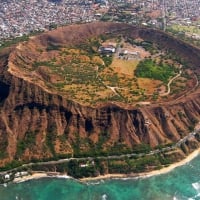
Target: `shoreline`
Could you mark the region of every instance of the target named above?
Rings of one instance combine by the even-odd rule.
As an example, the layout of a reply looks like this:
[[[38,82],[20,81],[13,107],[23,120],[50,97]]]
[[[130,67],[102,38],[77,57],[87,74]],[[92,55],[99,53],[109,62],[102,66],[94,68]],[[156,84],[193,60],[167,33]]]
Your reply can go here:
[[[30,175],[26,175],[28,176],[13,178],[15,179],[11,182],[13,183],[17,183],[24,182],[30,180],[38,179],[46,177],[48,177],[47,173],[43,172],[39,173],[41,172],[37,172]]]
[[[62,174],[58,172],[32,172],[34,173],[23,177],[18,177],[13,180],[12,183],[19,183],[31,180],[35,180],[43,178],[60,178],[69,179],[73,177],[71,177],[66,174]]]
[[[180,161],[175,163],[171,164],[167,167],[162,168],[158,170],[154,170],[149,172],[133,173],[129,174],[110,174],[100,175],[96,177],[90,177],[78,179],[75,179],[76,180],[81,182],[84,183],[91,181],[101,180],[110,179],[124,179],[145,178],[158,175],[165,174],[169,172],[178,167],[186,164],[192,160],[200,154],[200,148],[198,148],[198,149],[189,154],[187,157]],[[68,176],[67,174],[63,174],[58,172],[34,172],[33,170],[33,174],[22,177],[15,178],[12,182],[13,183],[19,183],[31,180],[45,178],[59,178],[74,179],[73,177]]]
[[[110,174],[102,175],[95,177],[91,177],[78,179],[82,182],[92,181],[106,179],[115,179],[132,178],[144,178],[158,175],[165,174],[171,171],[176,168],[186,164],[192,160],[200,154],[200,148],[198,148],[187,156],[187,157],[180,161],[175,163],[173,163],[166,167],[164,167],[158,170],[155,170],[148,172],[135,173],[129,174]]]

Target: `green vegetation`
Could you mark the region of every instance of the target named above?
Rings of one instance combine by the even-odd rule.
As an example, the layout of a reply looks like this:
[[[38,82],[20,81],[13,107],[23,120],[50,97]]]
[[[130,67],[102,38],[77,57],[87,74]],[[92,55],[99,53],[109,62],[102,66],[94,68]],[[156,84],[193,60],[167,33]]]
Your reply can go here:
[[[165,155],[161,154],[156,155],[145,155],[141,157],[123,158],[118,158],[108,159],[104,158],[82,159],[78,160],[76,159],[72,159],[63,163],[53,164],[46,164],[38,165],[37,163],[27,166],[29,167],[19,166],[23,163],[16,161],[11,162],[13,163],[7,164],[4,168],[0,168],[0,170],[9,170],[14,168],[19,167],[20,168],[16,171],[23,170],[46,171],[53,171],[56,169],[57,172],[66,173],[74,178],[93,177],[107,173],[122,173],[126,174],[131,173],[136,173],[140,172],[149,171],[149,169],[155,169],[160,168],[164,165],[169,165],[172,161],[164,156]]]
[[[0,50],[6,47],[9,47],[15,44],[18,44],[20,42],[27,41],[31,35],[32,36],[42,33],[44,31],[33,31],[28,35],[24,35],[19,37],[7,39],[2,42],[1,43]]]
[[[49,30],[52,30],[57,28],[59,26],[57,24],[51,23],[49,26]]]
[[[133,152],[136,153],[147,153],[151,151],[152,150],[149,144],[142,143],[142,144],[135,145],[134,149],[133,147]]]
[[[69,161],[67,168],[69,169],[67,170],[68,174],[69,175],[76,178],[90,177],[95,176],[95,173],[97,177],[98,173],[95,168],[94,165],[89,162],[82,164],[85,167],[81,167],[81,163],[75,160],[70,160],[72,161]]]
[[[48,73],[53,74],[53,81],[48,84],[61,91],[70,94],[70,97],[83,102],[92,103],[98,101],[118,101],[129,102],[126,93],[130,92],[131,96],[137,96],[139,101],[143,101],[149,98],[145,94],[145,89],[140,88],[137,77],[129,77],[129,74],[124,73],[120,73],[125,66],[115,68],[110,66],[113,62],[113,56],[107,56],[99,55],[98,49],[102,41],[106,40],[108,36],[101,36],[98,38],[93,38],[75,47],[61,47],[57,45],[49,45],[46,50],[56,52],[51,52],[55,57],[50,60],[44,61],[35,61],[31,66],[35,69],[44,65],[49,69],[42,74],[48,75]],[[141,144],[137,145],[132,149],[125,144],[122,138],[113,144],[111,140],[110,134],[108,130],[103,130],[98,136],[98,142],[94,142],[88,138],[81,138],[78,133],[74,133],[75,137],[71,140],[74,157],[83,157],[83,159],[72,159],[65,163],[50,165],[44,165],[40,166],[36,164],[32,166],[32,169],[57,170],[57,171],[66,172],[70,175],[77,178],[93,176],[107,172],[114,173],[126,173],[147,171],[163,165],[167,165],[173,161],[162,153],[151,155],[146,155],[152,151],[149,144]],[[139,77],[160,80],[166,83],[175,75],[176,68],[167,64],[166,60],[170,63],[175,60],[178,62],[182,63],[182,60],[171,52],[167,52],[165,58],[162,54],[157,60],[145,59],[139,63],[135,71],[136,76]],[[59,140],[62,145],[67,142],[69,132],[67,129],[64,135],[57,136],[55,124],[47,126],[46,141],[45,150],[51,153],[51,157],[44,158],[44,162],[54,159],[72,157],[71,153],[64,155],[57,155],[55,149],[55,141]],[[16,158],[21,158],[26,149],[31,149],[35,147],[37,132],[27,131],[23,139],[17,143],[17,149]],[[144,41],[140,44],[153,54],[160,50],[150,42]],[[20,166],[22,163],[18,161],[13,161],[0,170],[6,170]],[[2,150],[6,148],[7,140],[0,143],[4,145],[0,152],[0,157],[4,156]],[[151,100],[156,101],[159,96],[157,92],[152,93]],[[192,125],[189,130],[193,130],[197,119],[191,119]],[[179,111],[178,115],[180,119],[185,117],[185,114]],[[116,155],[128,154],[135,153],[131,157],[126,155],[121,157]],[[102,158],[109,155],[114,155],[114,158],[110,159]],[[155,148],[161,149],[166,146],[160,145]],[[88,135],[92,134],[92,128],[88,131]],[[181,147],[185,153],[188,148]],[[30,162],[38,162],[34,158]],[[38,52],[42,53],[42,49],[37,49]],[[131,75],[133,71],[134,68],[131,68]],[[166,144],[171,146],[174,144]],[[116,39],[121,41],[121,38]],[[86,157],[93,157],[89,159]],[[131,99],[131,103],[134,101]]]
[[[90,157],[105,156],[109,156],[125,154],[133,153],[138,154],[144,153],[148,153],[153,149],[147,144],[143,144],[145,143],[135,145],[133,149],[129,148],[123,141],[122,139],[115,143],[111,145],[108,142],[110,138],[110,135],[108,131],[103,131],[99,134],[99,138],[97,143],[95,143],[91,140],[89,138],[81,139],[78,133],[75,133],[75,140],[73,144],[74,157]]]
[[[149,41],[138,41],[132,38],[127,38],[127,42],[133,45],[140,46],[144,48],[145,50],[149,52],[153,55],[157,53],[159,53],[159,48],[156,44]]]
[[[30,150],[35,144],[37,132],[28,131],[25,133],[25,137],[21,140],[18,141],[17,146],[17,154],[16,152],[17,157],[20,157],[28,147]]]
[[[83,43],[81,43],[78,45],[76,45],[76,49],[81,50],[89,56],[90,58],[96,55],[98,55],[97,51],[100,46],[100,39],[98,38],[92,38]]]
[[[112,56],[106,57],[108,56],[102,56],[102,58],[104,62],[105,66],[107,66],[107,67],[111,65],[112,63],[112,59],[113,61]]]
[[[49,61],[41,61],[39,62],[35,61],[32,65],[34,69],[39,68],[37,67],[41,66],[54,67],[55,66],[53,62]]]
[[[73,47],[63,47],[53,46],[49,49],[55,49],[55,57],[45,61],[35,61],[32,65],[34,71],[41,66],[45,66],[49,68],[48,72],[45,68],[40,68],[42,75],[46,82],[47,86],[71,95],[69,97],[84,104],[94,105],[98,102],[117,101],[117,102],[132,103],[138,101],[156,101],[160,99],[159,92],[153,91],[153,93],[151,88],[156,86],[149,80],[144,84],[137,78],[148,78],[162,81],[166,84],[169,80],[169,78],[173,76],[178,69],[166,63],[175,63],[176,67],[178,61],[172,61],[167,52],[168,57],[163,54],[159,54],[160,52],[157,46],[150,42],[144,41],[136,41],[132,39],[127,39],[128,43],[142,45],[146,50],[151,52],[152,56],[156,53],[159,57],[155,59],[147,59],[142,61],[138,64],[139,60],[127,60],[119,59],[112,55],[99,54],[98,50],[102,43],[111,41],[118,45],[126,45],[125,43],[121,44],[122,38],[117,36],[114,40],[107,35],[102,35],[97,38],[91,38]],[[144,94],[150,90],[152,96]],[[135,69],[135,74],[132,73]]]
[[[0,144],[0,159],[2,159],[6,157],[7,156],[7,152],[6,154],[5,150],[7,148],[8,144],[8,138],[4,136],[5,137],[1,137]]]
[[[102,16],[100,20],[106,22],[106,21],[110,21],[112,18],[113,17],[108,14],[106,14]]]
[[[15,160],[13,160],[13,161],[7,164],[3,167],[0,167],[0,171],[4,171],[13,169],[19,167],[23,164],[23,162]]]
[[[62,163],[43,164],[41,165],[36,163],[27,166],[21,165],[25,163],[18,161],[14,161],[8,164],[4,167],[0,168],[0,170],[9,170],[18,167],[17,171],[23,170],[29,171],[33,170],[38,171],[53,171],[56,169],[57,172],[66,173],[74,178],[93,177],[107,173],[122,173],[126,174],[133,173],[144,172],[162,168],[163,166],[167,166],[172,163],[176,161],[177,157],[173,153],[169,154],[166,152],[160,152],[153,154],[147,154],[152,150],[149,145],[145,144],[136,145],[133,151],[129,151],[127,147],[123,145],[122,141],[117,143],[113,145],[111,149],[105,152],[101,150],[105,143],[106,139],[109,139],[109,133],[105,131],[101,133],[100,143],[95,144],[88,140],[81,141],[81,138],[78,138],[78,133],[76,136],[79,141],[78,145],[75,147],[81,150],[77,153],[83,157],[79,159],[73,158],[69,160]],[[82,143],[90,143],[91,146],[97,145],[98,147],[95,152],[98,148],[100,155],[92,153],[92,148],[90,154],[83,154],[82,152]],[[185,144],[180,147],[184,153],[188,153],[188,148],[190,145],[188,140]],[[128,156],[118,157],[117,155],[127,154],[132,152],[136,153],[132,156]],[[157,146],[158,150],[164,148],[168,146],[172,146],[174,144],[167,144],[162,146]],[[51,134],[54,132],[54,126],[50,126],[48,129]],[[55,140],[54,136],[49,136],[47,136],[49,141],[53,141]],[[116,155],[112,158],[107,158],[103,156],[113,155],[112,154]],[[58,137],[63,141],[67,139],[64,135],[63,137]],[[53,158],[48,158],[43,161],[49,161]],[[33,162],[37,162],[40,160],[30,160]],[[104,154],[107,152],[112,152],[111,154]],[[28,139],[29,143],[32,144],[31,140]],[[197,139],[199,139],[199,135],[196,135]],[[68,158],[68,154],[67,156],[62,158]],[[12,171],[15,172],[16,168]],[[55,156],[53,159],[55,160]]]
[[[66,98],[72,99],[84,105],[95,105],[100,102],[122,102],[131,104],[140,101],[158,101],[161,99],[160,94],[163,90],[163,83],[166,84],[170,78],[174,76],[178,69],[182,60],[172,52],[162,52],[156,44],[148,41],[137,40],[132,38],[124,38],[120,35],[113,35],[111,32],[110,33],[90,38],[81,43],[71,46],[61,46],[50,41],[46,49],[37,47],[36,51],[42,54],[38,59],[32,62],[32,66],[27,64],[23,56],[19,56],[20,64],[21,68],[30,71],[35,71],[44,83],[44,85],[50,89],[55,90],[66,96]],[[99,53],[99,47],[102,46],[111,45],[116,46],[120,46],[123,48],[138,52],[138,58],[132,57],[119,57],[109,52]],[[171,88],[171,95],[175,91],[182,92],[186,83],[182,83],[175,87]],[[31,80],[35,82],[38,77],[33,77]],[[144,59],[148,56],[149,59]],[[141,78],[147,78],[145,80]],[[156,80],[162,81],[162,83]]]
[[[56,138],[57,133],[56,132],[56,127],[55,125],[51,125],[49,129],[48,130],[48,131],[46,135],[46,144],[50,150],[53,156],[53,157],[57,157],[56,156],[54,145]]]
[[[135,71],[135,75],[138,77],[147,78],[155,79],[156,80],[160,80],[164,82],[165,83],[167,83],[170,77],[174,76],[175,72],[175,69],[173,67],[163,63],[158,64],[154,61],[150,59],[146,59],[142,61],[138,64],[138,65]]]
[[[52,44],[49,44],[46,49],[47,51],[58,50],[62,47],[61,46]]]
[[[14,38],[14,39],[7,40],[2,43],[0,47],[0,50],[6,47],[8,47],[12,45],[16,44],[20,42],[26,41],[30,38],[29,37],[28,35],[22,35],[24,36]]]
[[[168,27],[166,31],[168,32],[179,39],[184,40],[186,42],[194,45],[200,47],[200,42],[199,38],[200,30],[197,26],[191,25],[179,25],[175,24],[177,25],[173,25],[169,27]]]
[[[140,45],[147,51],[148,51],[153,55],[157,53],[159,53],[159,49],[156,44],[153,43],[148,41],[142,41],[144,42],[140,42],[139,45]]]

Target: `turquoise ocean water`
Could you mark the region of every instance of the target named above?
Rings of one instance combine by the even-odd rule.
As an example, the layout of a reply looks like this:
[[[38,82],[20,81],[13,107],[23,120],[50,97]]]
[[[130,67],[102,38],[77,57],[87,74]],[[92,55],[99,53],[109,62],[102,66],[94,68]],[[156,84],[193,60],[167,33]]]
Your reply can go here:
[[[124,179],[106,180],[84,183],[84,184],[71,179],[51,178],[45,178],[37,180],[33,180],[16,184],[10,184],[6,187],[0,185],[0,200],[70,200],[138,200],[200,200],[200,155],[187,164],[177,168],[166,174],[147,178],[133,179]]]

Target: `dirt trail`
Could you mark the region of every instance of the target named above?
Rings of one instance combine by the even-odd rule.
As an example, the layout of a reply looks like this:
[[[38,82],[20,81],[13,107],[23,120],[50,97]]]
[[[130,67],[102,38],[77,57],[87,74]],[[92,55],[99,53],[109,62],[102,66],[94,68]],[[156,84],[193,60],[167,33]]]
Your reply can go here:
[[[162,94],[159,95],[161,96],[166,96],[170,94],[171,90],[170,86],[172,82],[176,79],[181,75],[182,71],[180,69],[179,75],[178,73],[175,77],[171,78],[167,85],[168,89],[167,92],[166,92]]]

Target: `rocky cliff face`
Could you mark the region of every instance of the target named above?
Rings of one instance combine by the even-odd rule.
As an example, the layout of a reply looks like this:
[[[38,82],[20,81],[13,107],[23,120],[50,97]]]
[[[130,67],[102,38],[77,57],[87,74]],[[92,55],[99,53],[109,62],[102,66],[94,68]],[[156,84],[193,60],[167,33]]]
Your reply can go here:
[[[143,106],[133,107],[129,106],[117,105],[108,102],[107,104],[95,107],[86,107],[72,101],[67,100],[64,96],[58,94],[54,91],[50,91],[42,86],[39,81],[30,81],[22,72],[17,69],[17,63],[15,58],[20,55],[25,55],[26,59],[33,59],[36,55],[24,50],[25,54],[18,50],[12,48],[11,52],[1,53],[0,82],[0,165],[2,166],[14,159],[21,160],[26,160],[48,158],[52,157],[58,154],[61,155],[93,151],[96,145],[105,150],[108,150],[120,144],[126,149],[134,149],[138,144],[145,143],[153,147],[161,144],[165,144],[174,142],[180,139],[182,136],[187,135],[194,126],[196,122],[200,121],[200,93],[198,89],[189,95],[170,102],[157,105]],[[57,44],[78,42],[88,37],[98,35],[110,31],[128,28],[130,32],[130,26],[117,24],[100,24],[84,25],[75,29],[78,34],[69,34],[68,31],[73,29],[66,28],[62,31],[60,30],[45,34],[31,40],[25,49],[35,45],[35,41],[39,45],[47,45],[48,41],[53,42]],[[184,57],[194,68],[199,62],[200,50],[185,44],[181,46],[183,43],[163,33],[146,29],[142,30],[133,28],[134,34],[139,34],[143,37],[156,42],[160,42],[166,48],[175,48],[176,52],[181,52],[180,56],[189,55]],[[70,35],[70,38],[65,36]]]

